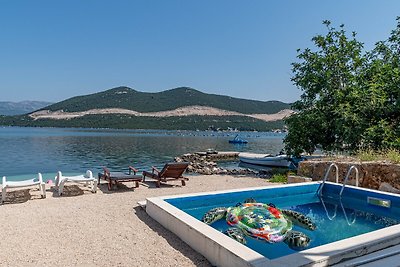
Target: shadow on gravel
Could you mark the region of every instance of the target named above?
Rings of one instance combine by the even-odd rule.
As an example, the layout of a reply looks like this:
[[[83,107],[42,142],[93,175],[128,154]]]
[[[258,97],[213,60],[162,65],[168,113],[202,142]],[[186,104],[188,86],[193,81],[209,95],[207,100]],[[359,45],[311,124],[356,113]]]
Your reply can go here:
[[[168,242],[170,246],[179,251],[193,262],[194,265],[199,266],[212,266],[207,259],[202,256],[202,255],[195,251],[188,245],[171,232],[163,227],[163,226],[149,216],[144,209],[139,206],[133,208],[133,211],[140,220],[142,221],[162,238],[163,238]]]

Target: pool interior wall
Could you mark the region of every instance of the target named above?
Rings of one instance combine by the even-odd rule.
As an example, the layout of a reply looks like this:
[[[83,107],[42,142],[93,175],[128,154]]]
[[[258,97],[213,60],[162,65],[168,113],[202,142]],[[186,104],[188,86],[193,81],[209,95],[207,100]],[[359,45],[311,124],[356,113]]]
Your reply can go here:
[[[154,218],[151,209],[158,210],[156,215],[162,224],[180,237],[187,243],[208,258],[214,264],[219,266],[235,266],[232,261],[227,265],[223,263],[241,257],[237,254],[244,254],[237,266],[249,265],[256,266],[261,262],[270,264],[271,266],[291,263],[296,266],[311,264],[315,266],[322,266],[359,255],[368,253],[389,246],[400,243],[399,225],[390,226],[373,232],[360,235],[298,252],[292,251],[290,256],[286,254],[269,258],[230,239],[217,230],[211,228],[192,216],[186,214],[185,209],[190,209],[204,205],[219,206],[233,205],[242,199],[252,197],[263,202],[269,199],[273,199],[278,207],[291,206],[295,201],[298,205],[316,202],[316,193],[321,183],[314,182],[306,184],[245,189],[219,192],[211,192],[199,194],[148,199],[146,208],[150,216]],[[343,201],[348,201],[345,196],[351,196],[351,205],[361,209],[365,207],[380,215],[396,220],[400,218],[399,214],[400,200],[398,196],[391,194],[385,194],[372,190],[368,190],[347,186],[343,195]],[[391,208],[385,208],[368,204],[366,200],[368,196],[390,200]],[[323,191],[323,195],[334,195],[339,192],[341,187],[335,184],[327,183]],[[334,198],[327,200],[327,206],[335,202]],[[181,223],[188,225],[187,230],[179,234],[184,228]],[[213,252],[207,252],[207,247],[215,247]],[[167,217],[168,227],[162,223]],[[196,233],[194,240],[190,240],[192,233]],[[218,243],[224,243],[219,248]],[[225,255],[223,260],[220,255]]]

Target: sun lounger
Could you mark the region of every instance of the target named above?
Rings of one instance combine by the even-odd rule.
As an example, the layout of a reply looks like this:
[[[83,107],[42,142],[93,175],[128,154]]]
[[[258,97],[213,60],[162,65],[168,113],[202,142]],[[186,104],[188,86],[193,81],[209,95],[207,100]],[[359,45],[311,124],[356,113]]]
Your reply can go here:
[[[63,176],[61,172],[62,171],[58,171],[57,175],[55,178],[55,186],[58,191],[58,194],[61,196],[63,193],[64,186],[66,182],[81,183],[85,183],[86,185],[90,184],[91,190],[94,193],[98,192],[97,191],[97,185],[98,181],[93,176],[92,171],[88,170],[85,175],[71,176]]]
[[[6,176],[3,176],[2,181],[2,186],[1,184],[2,190],[2,197],[1,201],[2,203],[5,201],[7,192],[7,188],[18,188],[27,187],[38,186],[41,193],[42,198],[46,197],[45,187],[45,183],[43,181],[41,173],[38,173],[38,178],[36,178],[20,181],[7,181]]]
[[[107,167],[103,167],[103,173],[99,173],[98,176],[98,183],[100,183],[100,179],[104,179],[104,180],[108,181],[108,190],[112,190],[113,185],[117,185],[118,183],[129,182],[133,182],[135,183],[135,187],[138,187],[143,178],[142,175],[137,175],[138,170],[131,166],[128,167],[128,172],[110,172],[108,168]]]
[[[160,172],[156,167],[152,166],[152,172],[143,171],[143,181],[145,181],[145,177],[149,177],[156,180],[156,187],[160,187],[161,182],[166,182],[169,180],[181,180],[182,186],[185,186],[185,181],[190,179],[182,176],[189,164],[189,163],[185,162],[182,162],[178,163],[169,163],[165,164],[162,170]]]

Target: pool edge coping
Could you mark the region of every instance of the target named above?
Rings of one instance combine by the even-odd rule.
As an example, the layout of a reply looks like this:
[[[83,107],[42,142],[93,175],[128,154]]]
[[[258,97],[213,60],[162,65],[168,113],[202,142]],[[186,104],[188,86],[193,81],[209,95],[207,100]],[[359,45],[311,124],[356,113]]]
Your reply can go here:
[[[292,187],[318,184],[322,183],[318,181],[299,184],[284,184],[226,190],[222,190],[206,192],[181,194],[147,198],[146,212],[166,228],[174,233],[190,246],[208,259],[213,264],[218,263],[219,266],[266,266],[282,266],[286,265],[297,266],[326,266],[326,264],[335,264],[345,260],[349,260],[359,256],[365,255],[400,243],[400,225],[395,225],[353,237],[305,250],[292,254],[274,259],[269,259],[255,251],[233,240],[217,230],[205,224],[188,214],[165,201],[166,199],[190,197],[257,190],[278,188],[283,187]],[[195,230],[196,234],[203,235],[205,239],[213,243],[212,247],[221,245],[225,252],[217,251],[208,251],[206,247],[195,243],[204,241],[197,239],[192,244],[182,231],[186,227],[186,232]],[[375,190],[351,186],[347,186],[366,191],[399,197],[399,195]],[[181,229],[170,222],[180,220],[186,226]],[[160,218],[160,212],[170,216],[170,221]],[[223,259],[222,264],[218,259]],[[332,246],[335,246],[335,250],[332,250]],[[163,219],[166,226],[162,223]]]

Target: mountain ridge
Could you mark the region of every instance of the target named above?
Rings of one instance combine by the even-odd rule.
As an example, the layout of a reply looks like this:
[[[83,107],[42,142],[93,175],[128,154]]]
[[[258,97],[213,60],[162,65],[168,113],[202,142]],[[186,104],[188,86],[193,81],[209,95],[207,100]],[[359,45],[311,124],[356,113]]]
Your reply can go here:
[[[9,101],[0,101],[0,115],[19,115],[29,113],[42,108],[49,105],[53,104],[54,103],[42,101],[21,101],[17,102]]]
[[[290,109],[290,104],[285,103],[278,101],[264,101],[243,99],[227,96],[212,94],[208,94],[189,87],[180,87],[154,93],[142,92],[135,90],[125,86],[120,86],[104,91],[92,94],[73,97],[40,109],[53,111],[62,110],[66,112],[79,112],[92,109],[101,108],[120,108],[142,112],[156,112],[176,109],[185,106],[208,106],[225,110],[248,114],[272,114],[284,109]]]
[[[9,126],[54,127],[112,128],[125,129],[154,129],[185,130],[232,129],[266,131],[274,129],[282,129],[284,126],[283,117],[291,115],[290,104],[277,101],[263,101],[243,99],[228,96],[204,93],[195,89],[187,87],[180,87],[154,93],[141,92],[124,86],[120,86],[100,92],[87,95],[77,96],[52,104],[27,114],[19,116],[0,116],[0,125]]]

